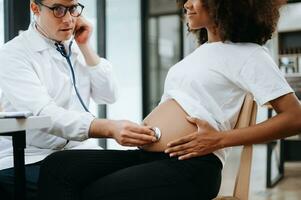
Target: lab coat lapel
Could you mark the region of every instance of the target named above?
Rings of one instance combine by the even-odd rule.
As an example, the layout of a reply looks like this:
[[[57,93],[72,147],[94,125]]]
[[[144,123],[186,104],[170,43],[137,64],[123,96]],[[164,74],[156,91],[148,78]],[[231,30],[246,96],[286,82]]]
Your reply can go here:
[[[35,29],[34,24],[35,23],[32,23],[29,28],[27,32],[26,30],[25,37],[26,37],[29,44],[30,44],[29,47],[30,48],[35,52],[40,52],[46,50],[50,50],[50,51],[52,55],[51,55],[55,60],[63,62],[66,62],[65,58],[56,50],[55,42],[47,38],[42,35]],[[78,57],[79,50],[76,44],[76,42],[73,42],[72,49],[72,60],[73,60]],[[70,41],[66,41],[68,42],[65,42],[65,46],[68,50],[68,45]]]

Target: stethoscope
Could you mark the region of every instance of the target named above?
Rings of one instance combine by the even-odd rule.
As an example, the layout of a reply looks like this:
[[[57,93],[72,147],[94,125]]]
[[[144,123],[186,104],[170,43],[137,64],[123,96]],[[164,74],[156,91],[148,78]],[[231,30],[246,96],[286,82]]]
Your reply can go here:
[[[83,101],[83,100],[78,90],[76,83],[76,81],[74,69],[71,61],[71,57],[72,53],[71,48],[73,43],[73,39],[69,42],[68,52],[67,54],[65,46],[61,43],[55,42],[56,49],[66,60],[69,66],[71,72],[71,76],[73,84],[73,86],[75,90],[77,96],[81,104],[85,111],[90,113],[89,109],[87,107]]]
[[[65,46],[61,43],[56,41],[55,42],[56,49],[66,60],[69,66],[71,73],[72,82],[77,96],[81,104],[85,111],[91,113],[85,104],[80,94],[76,85],[76,81],[74,69],[71,61],[71,57],[72,53],[71,49],[73,42],[74,38],[72,38],[69,44],[68,50],[68,54],[66,51],[66,50]],[[36,29],[38,27],[41,29],[43,36],[52,41],[54,41],[54,40],[49,37],[46,31],[43,30],[43,29],[37,22],[34,17],[34,21],[33,25],[36,25]]]

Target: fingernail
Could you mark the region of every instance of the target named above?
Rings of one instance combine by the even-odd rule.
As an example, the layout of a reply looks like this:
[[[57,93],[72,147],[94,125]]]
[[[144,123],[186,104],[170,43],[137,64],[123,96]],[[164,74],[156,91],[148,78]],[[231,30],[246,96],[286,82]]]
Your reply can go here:
[[[169,150],[166,150],[163,152],[168,153],[169,153]]]
[[[157,140],[158,139],[154,138],[153,137],[152,142],[156,142]]]
[[[174,155],[176,154],[172,153],[168,155],[171,157],[176,156]]]

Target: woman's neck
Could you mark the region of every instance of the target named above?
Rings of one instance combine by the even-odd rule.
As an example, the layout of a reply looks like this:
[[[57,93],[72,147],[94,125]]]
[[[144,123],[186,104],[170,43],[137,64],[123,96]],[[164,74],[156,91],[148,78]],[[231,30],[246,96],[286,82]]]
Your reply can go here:
[[[217,42],[221,41],[221,39],[218,29],[215,27],[211,27],[213,28],[207,28],[208,40],[209,43]]]

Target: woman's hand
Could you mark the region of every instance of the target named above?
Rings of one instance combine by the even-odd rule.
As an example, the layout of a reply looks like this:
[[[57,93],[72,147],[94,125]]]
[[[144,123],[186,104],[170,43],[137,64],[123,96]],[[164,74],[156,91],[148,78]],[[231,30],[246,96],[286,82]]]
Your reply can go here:
[[[204,155],[208,154],[223,147],[221,143],[222,138],[223,134],[220,133],[207,122],[196,118],[187,117],[187,120],[191,123],[197,125],[198,131],[168,143],[167,148],[164,153],[168,153],[172,157],[177,157],[181,160],[187,159]]]

